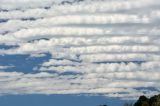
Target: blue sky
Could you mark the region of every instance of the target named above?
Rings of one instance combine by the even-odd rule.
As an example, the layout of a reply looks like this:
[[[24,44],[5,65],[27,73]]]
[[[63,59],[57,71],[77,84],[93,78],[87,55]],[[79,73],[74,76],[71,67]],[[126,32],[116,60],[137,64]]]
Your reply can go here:
[[[54,106],[83,106],[99,106],[101,104],[108,104],[108,106],[115,106],[119,105],[121,106],[126,101],[121,101],[118,99],[112,98],[108,98],[101,96],[88,96],[66,95],[22,95],[20,96],[4,96],[0,97],[0,105],[5,106],[29,106],[27,105],[34,106]],[[128,101],[131,102],[133,101]]]
[[[160,42],[160,2],[157,0],[89,0],[35,0],[0,0],[0,87],[0,105],[7,106],[33,106],[37,105],[42,106],[76,106],[95,106],[106,103],[110,106],[116,106],[121,105],[126,101],[131,102],[136,100],[141,95],[151,96],[160,93]]]

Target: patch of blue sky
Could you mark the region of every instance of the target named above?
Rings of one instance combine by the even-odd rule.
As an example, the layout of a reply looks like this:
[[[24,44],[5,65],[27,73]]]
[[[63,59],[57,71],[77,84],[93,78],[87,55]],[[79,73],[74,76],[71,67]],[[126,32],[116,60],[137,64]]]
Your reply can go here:
[[[98,62],[94,62],[92,63],[101,64],[107,64],[110,63],[108,64],[116,63],[121,64],[122,63],[127,64],[131,63],[140,64],[147,62],[145,61],[140,60],[137,60],[133,61],[106,61]]]
[[[154,87],[136,87],[138,88],[133,88],[140,91],[146,90],[147,91],[156,91],[160,92],[160,90]]]
[[[19,46],[17,45],[8,45],[0,44],[0,49],[9,49],[14,48]]]
[[[102,96],[94,96],[74,95],[11,95],[13,96],[9,95],[7,96],[1,96],[0,99],[0,105],[3,106],[98,106],[103,104],[107,104],[109,106],[121,106],[126,102],[133,102],[135,101],[121,100],[118,98],[109,98]]]
[[[0,23],[4,23],[8,21],[8,19],[0,19]]]
[[[36,72],[32,69],[35,67],[39,67],[41,63],[46,62],[44,61],[48,61],[48,58],[49,60],[51,56],[50,54],[46,54],[44,57],[40,57],[36,58],[37,57],[31,57],[28,55],[3,55],[5,56],[1,55],[0,56],[0,65],[5,66],[13,66],[15,67],[11,68],[4,70],[8,72],[14,71],[26,73],[34,73]]]

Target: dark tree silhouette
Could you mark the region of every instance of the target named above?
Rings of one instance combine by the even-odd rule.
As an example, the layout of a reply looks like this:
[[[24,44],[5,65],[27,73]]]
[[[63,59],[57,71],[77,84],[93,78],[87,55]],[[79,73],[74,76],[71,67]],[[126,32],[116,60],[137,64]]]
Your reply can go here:
[[[101,106],[108,106],[106,105],[98,105]]]
[[[135,102],[134,106],[160,106],[160,94],[158,95],[156,95],[148,99],[148,98],[144,96],[140,96],[140,97],[136,103]]]

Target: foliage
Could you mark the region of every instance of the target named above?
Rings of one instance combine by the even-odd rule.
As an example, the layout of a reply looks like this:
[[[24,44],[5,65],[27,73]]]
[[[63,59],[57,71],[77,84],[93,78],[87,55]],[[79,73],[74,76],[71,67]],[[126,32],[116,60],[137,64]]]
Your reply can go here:
[[[122,106],[160,106],[160,93],[159,95],[155,95],[149,98],[148,98],[145,96],[140,96],[139,98],[134,104],[130,103],[126,103]],[[98,105],[101,106],[108,106],[106,105]]]
[[[140,97],[136,103],[135,102],[134,106],[160,106],[160,94],[158,95],[154,95],[153,97],[149,98],[148,98],[144,96],[140,96]]]

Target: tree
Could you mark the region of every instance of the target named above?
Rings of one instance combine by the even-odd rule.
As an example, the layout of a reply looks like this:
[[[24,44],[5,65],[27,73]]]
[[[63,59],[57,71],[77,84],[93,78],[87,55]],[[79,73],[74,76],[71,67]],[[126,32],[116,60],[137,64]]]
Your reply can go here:
[[[98,105],[101,106],[108,106],[106,105]]]

